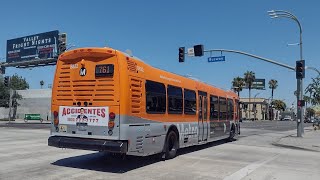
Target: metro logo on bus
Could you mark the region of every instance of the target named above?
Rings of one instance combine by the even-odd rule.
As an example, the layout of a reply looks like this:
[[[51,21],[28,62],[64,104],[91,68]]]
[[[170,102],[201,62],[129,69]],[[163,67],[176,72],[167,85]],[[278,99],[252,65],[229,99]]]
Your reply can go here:
[[[197,138],[198,136],[198,124],[177,124],[177,128],[180,134],[184,136],[181,136],[180,135],[180,140],[183,140],[185,135],[186,136],[188,136],[190,138]]]
[[[107,115],[109,111],[108,107],[76,107],[60,106],[59,111],[59,120],[60,124],[71,124],[75,125],[76,123],[77,122],[81,122],[89,124],[87,125],[98,126],[107,126],[108,124],[108,119],[109,119]]]

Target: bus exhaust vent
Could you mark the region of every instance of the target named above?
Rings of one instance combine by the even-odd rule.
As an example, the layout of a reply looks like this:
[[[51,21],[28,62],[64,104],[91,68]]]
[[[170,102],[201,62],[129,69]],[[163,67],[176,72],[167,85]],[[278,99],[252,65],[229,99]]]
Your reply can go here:
[[[138,136],[136,140],[136,150],[141,151],[143,147],[143,136]]]
[[[137,68],[136,65],[137,67],[136,63],[128,58],[127,59],[128,70],[129,70],[136,73],[137,72]]]
[[[131,78],[130,82],[131,96],[131,113],[134,114],[140,114],[141,108],[142,89],[142,81],[136,78]]]

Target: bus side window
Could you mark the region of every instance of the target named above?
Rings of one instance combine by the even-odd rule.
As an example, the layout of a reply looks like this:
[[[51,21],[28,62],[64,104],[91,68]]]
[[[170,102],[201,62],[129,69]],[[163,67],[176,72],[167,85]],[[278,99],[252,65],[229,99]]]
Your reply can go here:
[[[183,102],[182,89],[180,87],[176,87],[174,86],[168,85],[167,91],[168,97],[168,113],[171,114],[182,114],[183,104],[182,100]]]
[[[228,99],[228,107],[227,105],[228,109],[228,115],[227,119],[229,120],[233,120],[234,118],[234,109],[233,100],[232,99]]]
[[[226,120],[227,116],[227,107],[226,98],[220,97],[219,99],[219,103],[220,117],[219,115],[220,120]]]
[[[162,114],[166,112],[166,92],[165,85],[161,83],[156,82],[147,80],[145,84],[146,94],[146,112],[150,114]]]
[[[186,89],[184,89],[184,112],[185,114],[194,115],[196,114],[197,107],[196,104],[196,95],[195,91],[190,90]]]
[[[219,100],[217,96],[210,96],[210,120],[218,120],[219,116],[219,103],[218,99]]]

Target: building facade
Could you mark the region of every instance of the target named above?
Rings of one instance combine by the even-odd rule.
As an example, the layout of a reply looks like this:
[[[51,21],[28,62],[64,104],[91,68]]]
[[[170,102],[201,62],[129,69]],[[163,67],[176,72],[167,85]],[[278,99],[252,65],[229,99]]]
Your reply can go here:
[[[240,114],[242,119],[249,120],[266,120],[270,119],[269,110],[269,104],[267,99],[261,98],[251,98],[249,101],[249,98],[240,98],[240,103],[241,112]]]

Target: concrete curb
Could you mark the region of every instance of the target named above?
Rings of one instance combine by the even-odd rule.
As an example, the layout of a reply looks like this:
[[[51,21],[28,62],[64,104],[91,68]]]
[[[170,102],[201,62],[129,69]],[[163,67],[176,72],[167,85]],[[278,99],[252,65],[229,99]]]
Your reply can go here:
[[[320,131],[316,132],[313,129],[313,127],[307,127],[309,128],[305,128],[305,132],[303,136],[304,137],[296,137],[296,133],[292,133],[292,131],[288,131],[289,134],[282,137],[281,137],[271,144],[274,146],[291,149],[308,151],[315,152],[320,152],[320,140],[319,142],[320,136]]]

